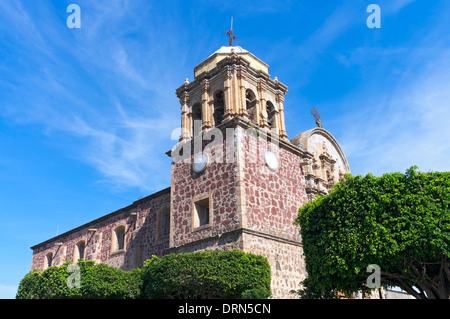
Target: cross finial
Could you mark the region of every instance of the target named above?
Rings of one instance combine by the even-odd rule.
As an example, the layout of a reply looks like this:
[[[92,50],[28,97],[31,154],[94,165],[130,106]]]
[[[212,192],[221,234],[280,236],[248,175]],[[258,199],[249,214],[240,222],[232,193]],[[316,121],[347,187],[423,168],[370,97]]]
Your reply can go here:
[[[321,117],[319,112],[318,111],[316,107],[313,107],[312,111],[311,109],[311,114],[312,114],[316,122],[317,126],[321,128],[323,126],[320,120]]]
[[[231,26],[230,30],[226,31],[225,33],[229,38],[229,46],[233,46],[233,41],[236,41],[237,39],[238,38],[234,35],[233,26],[233,17],[231,17]]]

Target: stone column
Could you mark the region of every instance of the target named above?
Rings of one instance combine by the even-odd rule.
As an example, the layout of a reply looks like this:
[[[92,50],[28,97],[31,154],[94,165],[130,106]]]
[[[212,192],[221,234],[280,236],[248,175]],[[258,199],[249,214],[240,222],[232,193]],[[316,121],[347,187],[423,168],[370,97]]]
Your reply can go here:
[[[191,126],[189,123],[189,111],[188,104],[189,94],[185,91],[180,99],[181,109],[181,130],[180,141],[190,138],[191,134]]]
[[[237,66],[236,75],[236,76],[238,91],[237,99],[238,111],[237,113],[245,119],[248,120],[249,118],[246,107],[246,88],[244,84],[244,81],[241,66]]]
[[[261,126],[261,120],[262,116],[261,112],[263,108],[263,106],[261,102],[262,96],[262,87],[260,79],[257,79],[256,92],[256,101],[254,117],[254,122],[256,125]]]
[[[224,73],[223,72],[224,90],[224,104],[225,102],[224,119],[222,120],[226,121],[229,120],[235,116],[234,105],[233,97],[232,92],[233,92],[232,87],[232,75],[229,66],[227,66]]]
[[[266,103],[267,103],[265,98],[264,93],[267,89],[267,88],[260,79],[259,81],[258,79],[257,92],[257,106],[255,116],[255,123],[261,127],[267,129],[271,128],[268,126],[267,121],[268,116],[266,108]]]
[[[262,98],[260,104],[261,111],[260,112],[260,117],[259,124],[262,128],[269,129],[270,129],[270,126],[268,124],[268,117],[269,115],[267,111],[266,103],[267,103],[266,99]]]
[[[279,134],[280,138],[287,139],[288,137],[286,133],[285,125],[284,108],[284,104],[283,106],[284,101],[284,97],[278,94],[277,93],[276,101],[277,99],[278,117],[278,124]]]
[[[201,84],[202,96],[202,129],[212,128],[211,113],[210,106],[209,99],[210,101],[209,90],[209,82],[208,80],[204,80]]]

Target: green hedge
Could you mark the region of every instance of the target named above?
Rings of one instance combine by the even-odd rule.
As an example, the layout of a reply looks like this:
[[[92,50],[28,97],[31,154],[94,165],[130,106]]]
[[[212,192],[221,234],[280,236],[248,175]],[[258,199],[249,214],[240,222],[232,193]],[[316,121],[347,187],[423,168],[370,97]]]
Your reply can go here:
[[[219,298],[234,299],[241,298],[244,291],[255,289],[265,290],[269,296],[271,277],[270,266],[266,258],[261,256],[236,250],[231,251],[209,251],[180,254],[172,254],[159,258],[155,256],[146,262],[143,273],[144,292],[147,297],[158,299],[196,299]]]
[[[29,273],[21,280],[16,297],[16,299],[133,299],[142,297],[142,281],[141,270],[137,269],[130,272],[111,267],[105,264],[98,264],[92,261],[80,261],[78,263],[80,272],[80,276],[79,288],[69,288],[67,281],[69,276],[74,275],[74,271],[68,272],[68,267],[71,263],[67,262],[60,266],[52,266],[43,271],[34,270]]]
[[[21,280],[16,297],[18,299],[134,299],[142,298],[167,299],[179,298],[188,299],[224,298],[228,299],[247,298],[267,298],[270,294],[270,267],[266,258],[261,256],[236,250],[231,251],[210,251],[180,254],[172,254],[159,258],[155,256],[146,262],[144,269],[136,269],[132,271],[125,271],[102,264],[98,264],[92,261],[79,261],[79,287],[69,288],[68,279],[75,274],[67,267],[72,266],[70,261],[60,266],[52,266],[43,271],[34,270],[30,272]]]

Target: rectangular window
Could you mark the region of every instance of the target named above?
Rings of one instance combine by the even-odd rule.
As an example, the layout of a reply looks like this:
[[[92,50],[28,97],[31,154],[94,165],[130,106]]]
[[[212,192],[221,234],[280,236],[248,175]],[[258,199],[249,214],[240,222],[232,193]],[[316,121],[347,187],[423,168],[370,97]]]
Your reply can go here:
[[[193,226],[194,230],[197,228],[202,227],[206,227],[210,226],[211,220],[211,207],[212,202],[209,194],[206,196],[197,200],[193,202]]]
[[[197,226],[203,226],[209,224],[209,200],[207,199],[205,199],[195,203],[195,207],[198,215],[199,225]]]

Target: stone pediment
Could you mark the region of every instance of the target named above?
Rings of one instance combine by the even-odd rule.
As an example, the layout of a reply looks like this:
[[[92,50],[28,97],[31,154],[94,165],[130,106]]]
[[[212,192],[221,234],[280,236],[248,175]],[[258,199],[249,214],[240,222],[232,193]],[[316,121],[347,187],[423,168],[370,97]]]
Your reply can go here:
[[[304,173],[307,186],[306,190],[308,194],[308,198],[311,202],[317,194],[327,194],[331,189],[334,184],[342,179],[345,173],[350,173],[349,165],[343,151],[338,143],[331,133],[321,127],[315,128],[298,134],[291,140],[291,144],[313,155],[312,160],[304,160],[302,168]]]

